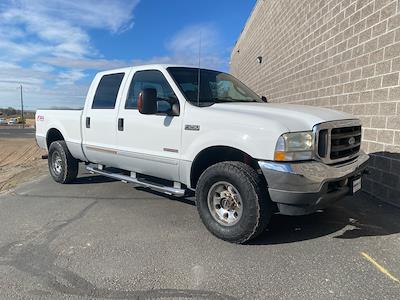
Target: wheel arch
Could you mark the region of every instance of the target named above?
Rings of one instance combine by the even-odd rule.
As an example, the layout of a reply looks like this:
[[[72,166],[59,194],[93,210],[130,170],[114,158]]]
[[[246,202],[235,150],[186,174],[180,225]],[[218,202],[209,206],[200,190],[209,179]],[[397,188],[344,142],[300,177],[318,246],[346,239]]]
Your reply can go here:
[[[46,142],[47,148],[48,150],[52,142],[60,140],[64,140],[65,142],[65,139],[61,131],[56,128],[52,128],[48,130],[46,136]]]
[[[190,170],[190,187],[195,188],[200,177],[203,172],[209,167],[214,164],[225,161],[237,161],[242,162],[250,166],[257,171],[259,170],[257,160],[247,153],[237,148],[229,146],[220,145],[218,146],[211,146],[204,149],[199,152],[195,157],[191,165]]]

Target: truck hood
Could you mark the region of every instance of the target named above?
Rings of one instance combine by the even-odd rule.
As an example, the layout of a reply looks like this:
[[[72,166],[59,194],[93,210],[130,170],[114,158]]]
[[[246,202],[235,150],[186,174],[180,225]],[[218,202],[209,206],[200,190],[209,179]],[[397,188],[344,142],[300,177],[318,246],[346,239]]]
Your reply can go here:
[[[223,113],[223,112],[242,115],[244,119],[249,118],[266,119],[270,121],[274,121],[282,126],[286,127],[290,131],[305,131],[310,130],[317,124],[330,121],[348,119],[354,119],[354,116],[346,113],[330,109],[312,106],[288,104],[262,103],[244,103],[218,103],[211,106],[210,109],[216,112]]]

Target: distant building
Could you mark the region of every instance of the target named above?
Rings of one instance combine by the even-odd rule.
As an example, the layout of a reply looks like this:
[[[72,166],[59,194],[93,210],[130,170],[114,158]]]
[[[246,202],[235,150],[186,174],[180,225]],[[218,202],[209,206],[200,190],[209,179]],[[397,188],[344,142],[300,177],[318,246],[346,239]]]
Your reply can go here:
[[[362,148],[372,155],[371,174],[364,182],[364,190],[383,200],[400,205],[400,86],[399,82],[400,60],[400,2],[396,0],[333,0],[329,1],[317,0],[258,0],[231,54],[231,72],[261,95],[265,95],[270,102],[306,104],[328,107],[350,113],[360,118],[364,124]]]

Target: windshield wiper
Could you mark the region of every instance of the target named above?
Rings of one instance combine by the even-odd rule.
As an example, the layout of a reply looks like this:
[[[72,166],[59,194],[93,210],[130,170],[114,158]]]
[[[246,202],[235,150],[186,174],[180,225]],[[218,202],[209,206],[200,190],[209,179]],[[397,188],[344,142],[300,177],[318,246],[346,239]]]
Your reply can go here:
[[[239,102],[243,103],[252,102],[257,102],[257,100],[252,99],[248,100],[244,100],[234,99],[229,97],[225,97],[223,98],[213,98],[213,101],[216,103],[228,103],[226,102],[232,103]]]
[[[237,100],[233,102],[250,103],[259,102],[257,100],[252,99],[250,100]]]
[[[212,100],[216,103],[223,103],[230,102],[234,102],[235,100],[231,98],[212,98]]]

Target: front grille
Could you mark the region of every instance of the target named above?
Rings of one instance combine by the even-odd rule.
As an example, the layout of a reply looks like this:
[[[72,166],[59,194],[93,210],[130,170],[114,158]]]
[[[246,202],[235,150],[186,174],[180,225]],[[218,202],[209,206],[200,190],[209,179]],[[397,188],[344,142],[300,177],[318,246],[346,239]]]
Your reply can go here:
[[[317,145],[316,149],[317,155],[324,163],[335,163],[349,159],[355,156],[359,153],[361,145],[361,126],[359,120],[344,120],[342,121],[334,121],[320,124],[316,126],[316,137]]]
[[[328,129],[323,129],[319,131],[318,144],[318,153],[321,158],[325,158],[327,156],[328,152],[329,143],[328,138],[329,132],[328,134]]]
[[[351,126],[353,127],[336,128],[332,129],[331,134],[331,145],[330,158],[333,160],[340,159],[340,158],[352,156],[360,151],[361,143],[361,126]]]

